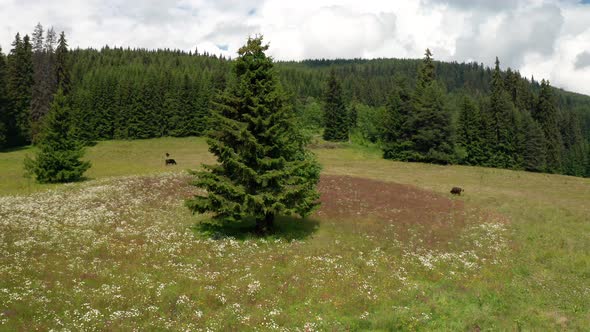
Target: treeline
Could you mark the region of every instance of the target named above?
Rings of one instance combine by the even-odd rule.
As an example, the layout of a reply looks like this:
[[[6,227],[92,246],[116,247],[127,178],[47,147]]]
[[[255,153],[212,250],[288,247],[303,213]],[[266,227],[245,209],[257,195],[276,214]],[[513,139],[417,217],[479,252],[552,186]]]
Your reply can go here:
[[[31,37],[17,34],[8,55],[4,55],[0,48],[0,149],[35,143],[44,117],[48,111],[59,85],[63,85],[63,92],[73,113],[71,121],[79,139],[87,142],[106,139],[132,139],[168,136],[180,136],[203,135],[207,125],[210,103],[216,91],[224,89],[229,71],[229,60],[206,54],[188,53],[175,50],[154,50],[113,48],[105,47],[99,50],[89,49],[68,51],[64,33],[57,39],[52,27],[45,32],[39,23]]]
[[[336,94],[341,94],[333,70],[325,91],[324,134],[325,139],[336,141],[346,140],[350,132],[354,140],[359,137],[381,146],[384,158],[405,161],[412,161],[445,164],[461,164],[565,174],[577,176],[590,176],[590,147],[583,128],[588,119],[571,110],[560,110],[556,90],[551,87],[548,81],[542,80],[538,87],[511,70],[502,73],[498,58],[495,67],[491,72],[489,94],[480,90],[470,94],[464,90],[449,94],[444,84],[437,74],[436,66],[429,49],[418,68],[412,85],[404,75],[395,77],[385,107],[373,107],[352,102],[347,111],[341,111],[339,116],[334,116]],[[317,107],[313,105],[304,108],[309,117]],[[575,101],[584,106],[582,98]],[[348,127],[342,123],[350,123]]]
[[[386,158],[444,163],[458,163],[588,176],[588,142],[590,138],[590,97],[553,88],[547,82],[524,78],[516,71],[491,68],[475,63],[447,63],[435,61],[429,56],[427,60],[400,59],[308,60],[300,62],[278,62],[275,67],[284,89],[289,94],[301,126],[309,132],[323,133],[326,137],[380,145]],[[228,83],[231,60],[195,51],[129,49],[125,48],[79,49],[68,51],[64,34],[58,39],[51,28],[46,33],[39,24],[31,37],[17,35],[7,56],[0,51],[0,148],[28,144],[35,141],[40,124],[59,85],[63,85],[64,94],[73,114],[71,119],[78,138],[84,141],[200,135],[208,129],[209,111],[219,91],[223,91]],[[333,130],[328,126],[335,123],[341,129]],[[347,130],[346,134],[337,132],[343,128]]]
[[[148,51],[106,47],[100,50],[77,50],[72,52],[74,88],[71,97],[73,107],[76,111],[75,121],[82,137],[86,140],[147,138],[165,136],[181,136],[202,135],[206,129],[210,103],[216,90],[224,90],[228,70],[228,60],[203,55],[167,50]]]

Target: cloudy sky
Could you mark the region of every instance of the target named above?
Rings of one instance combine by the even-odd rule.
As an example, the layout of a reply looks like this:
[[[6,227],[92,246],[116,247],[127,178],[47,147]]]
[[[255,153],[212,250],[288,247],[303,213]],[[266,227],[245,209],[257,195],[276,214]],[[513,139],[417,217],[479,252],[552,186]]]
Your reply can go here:
[[[436,58],[441,60],[474,61],[492,65],[496,55],[500,58],[503,67],[518,69],[524,75],[550,79],[553,85],[590,95],[590,0],[305,0],[292,1],[272,0],[63,0],[57,1],[35,0],[0,0],[0,44],[6,54],[16,32],[31,33],[36,22],[65,31],[71,46],[100,47],[104,45],[155,48],[163,47],[205,51],[232,56],[249,35],[262,33],[271,45],[270,53],[277,59],[336,58],[374,58],[379,57],[414,58],[421,57],[425,48],[430,47]]]

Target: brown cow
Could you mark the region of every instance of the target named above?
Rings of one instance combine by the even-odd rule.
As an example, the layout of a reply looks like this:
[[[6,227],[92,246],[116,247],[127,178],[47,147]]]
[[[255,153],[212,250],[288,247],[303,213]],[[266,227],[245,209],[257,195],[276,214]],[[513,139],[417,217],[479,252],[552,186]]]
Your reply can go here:
[[[461,193],[465,190],[459,187],[453,187],[450,192],[451,194],[456,195],[461,195]]]

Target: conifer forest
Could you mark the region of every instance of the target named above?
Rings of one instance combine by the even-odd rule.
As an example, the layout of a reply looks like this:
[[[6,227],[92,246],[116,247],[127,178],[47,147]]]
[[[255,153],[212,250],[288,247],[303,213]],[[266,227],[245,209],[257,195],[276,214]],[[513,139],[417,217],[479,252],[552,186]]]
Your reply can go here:
[[[340,141],[350,139],[382,146],[384,158],[407,161],[475,165],[582,176],[590,176],[590,97],[553,88],[548,80],[522,77],[517,71],[501,67],[500,58],[493,69],[476,63],[439,63],[427,49],[423,59],[328,60],[324,59],[277,63],[276,71],[303,128],[310,133],[322,131],[326,140]],[[58,86],[63,89],[72,110],[72,122],[79,139],[88,142],[112,139],[140,139],[167,136],[201,136],[209,129],[209,110],[218,92],[226,88],[231,60],[213,54],[164,49],[153,50],[103,47],[99,49],[69,49],[65,35],[38,25],[30,36],[17,34],[11,46],[0,54],[0,142],[4,148],[34,143]]]

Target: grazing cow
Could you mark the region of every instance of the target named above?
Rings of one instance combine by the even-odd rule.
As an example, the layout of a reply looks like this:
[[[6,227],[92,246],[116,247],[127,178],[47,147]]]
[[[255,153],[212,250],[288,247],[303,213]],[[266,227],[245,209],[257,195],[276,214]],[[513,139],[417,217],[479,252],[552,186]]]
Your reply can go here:
[[[461,193],[465,190],[459,187],[453,187],[450,192],[451,194],[456,195],[461,195]]]
[[[166,157],[165,160],[165,164],[166,166],[171,165],[177,165],[176,161],[174,159],[170,158],[169,159],[170,155],[169,153],[165,153]]]

